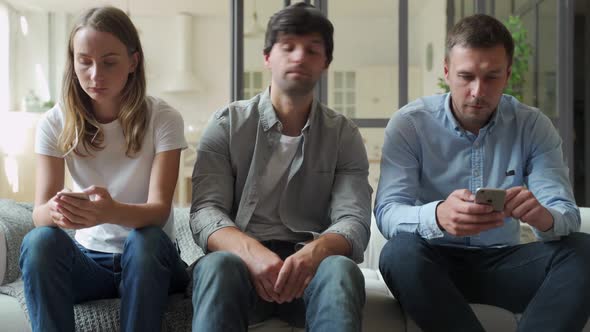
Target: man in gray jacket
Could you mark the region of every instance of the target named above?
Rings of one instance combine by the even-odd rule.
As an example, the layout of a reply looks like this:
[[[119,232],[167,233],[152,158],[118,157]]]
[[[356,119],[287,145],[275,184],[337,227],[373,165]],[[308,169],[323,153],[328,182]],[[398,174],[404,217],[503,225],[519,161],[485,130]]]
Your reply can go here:
[[[270,20],[265,38],[264,61],[272,76],[270,87],[250,100],[235,102],[214,114],[201,139],[193,175],[193,195],[190,223],[195,241],[207,254],[197,262],[194,270],[193,311],[193,331],[245,331],[249,325],[275,316],[297,327],[305,326],[312,331],[360,331],[362,310],[365,300],[364,279],[355,262],[361,262],[370,236],[370,219],[371,189],[368,183],[368,160],[359,130],[350,120],[314,100],[314,86],[333,58],[333,25],[318,9],[304,3],[297,3],[278,12]]]

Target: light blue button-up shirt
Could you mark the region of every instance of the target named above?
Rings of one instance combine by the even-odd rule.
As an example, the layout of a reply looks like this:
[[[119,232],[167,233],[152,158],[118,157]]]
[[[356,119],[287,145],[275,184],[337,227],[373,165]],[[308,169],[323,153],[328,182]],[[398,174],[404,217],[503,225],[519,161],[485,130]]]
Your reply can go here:
[[[580,230],[580,213],[575,203],[568,175],[569,171],[563,159],[562,141],[550,120],[537,109],[524,105],[511,96],[503,95],[496,111],[486,126],[476,135],[461,128],[450,109],[450,93],[421,98],[408,104],[393,115],[386,128],[381,165],[381,173],[376,197],[375,214],[378,226],[384,236],[388,239],[400,232],[416,233],[436,244],[454,245],[470,247],[483,247],[513,245],[519,243],[520,232],[519,221],[507,217],[503,226],[483,232],[475,236],[457,237],[449,234],[438,227],[436,220],[436,206],[456,189],[467,189],[474,193],[478,187],[505,188],[525,185],[552,215],[554,220],[553,228],[545,232],[534,229],[535,235],[541,240],[549,240]]]

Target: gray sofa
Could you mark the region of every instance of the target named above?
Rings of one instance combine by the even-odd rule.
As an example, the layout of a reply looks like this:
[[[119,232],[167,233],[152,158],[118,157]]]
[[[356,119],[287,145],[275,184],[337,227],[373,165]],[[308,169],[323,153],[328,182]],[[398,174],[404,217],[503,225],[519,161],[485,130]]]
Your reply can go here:
[[[18,260],[19,247],[23,237],[33,226],[31,218],[32,208],[31,204],[19,203],[0,199],[0,294],[0,326],[2,331],[30,331],[30,327],[26,314]],[[382,331],[420,331],[412,320],[405,316],[397,301],[391,296],[377,269],[379,253],[385,241],[373,223],[371,241],[365,255],[365,262],[360,266],[365,277],[367,300],[364,311],[363,324],[363,331],[377,332]],[[118,331],[118,318],[119,299],[86,302],[75,306],[76,331]],[[185,294],[177,294],[170,296],[162,327],[162,331],[190,331],[192,311],[189,289]],[[486,305],[475,304],[471,305],[487,331],[515,331],[517,320],[514,314],[503,309]],[[182,257],[190,266],[203,252],[193,243],[188,226],[188,209],[175,209],[177,238],[182,252]],[[278,320],[275,319],[250,327],[249,331],[300,331]],[[582,209],[584,229],[590,222],[590,209]],[[590,327],[586,326],[585,332],[590,332]]]

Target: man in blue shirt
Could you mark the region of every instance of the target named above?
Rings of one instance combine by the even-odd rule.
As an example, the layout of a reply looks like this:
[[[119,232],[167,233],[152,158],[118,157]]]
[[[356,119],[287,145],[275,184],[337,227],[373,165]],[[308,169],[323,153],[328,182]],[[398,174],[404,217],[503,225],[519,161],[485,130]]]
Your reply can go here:
[[[499,306],[522,315],[518,331],[580,331],[590,315],[590,236],[579,233],[580,215],[575,203],[561,149],[561,140],[550,120],[537,109],[527,106],[510,96],[501,94],[510,77],[514,46],[510,32],[498,20],[486,15],[475,15],[461,20],[448,34],[444,69],[445,79],[450,88],[449,94],[420,98],[396,112],[387,126],[375,210],[378,226],[388,241],[380,256],[380,269],[388,286],[405,310],[424,331],[484,331],[468,303],[481,303]],[[494,212],[492,206],[474,203],[474,192],[481,187],[507,189],[504,211]],[[539,242],[519,244],[520,220],[531,226]]]

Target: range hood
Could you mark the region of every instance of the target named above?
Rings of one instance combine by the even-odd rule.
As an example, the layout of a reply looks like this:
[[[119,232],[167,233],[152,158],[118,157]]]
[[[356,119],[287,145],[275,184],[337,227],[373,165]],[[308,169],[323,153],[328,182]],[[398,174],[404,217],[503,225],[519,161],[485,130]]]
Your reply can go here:
[[[171,92],[193,92],[201,90],[201,84],[194,73],[192,64],[193,62],[192,50],[193,42],[193,18],[191,14],[187,13],[179,13],[175,19],[175,21],[178,39],[178,44],[175,50],[171,52],[175,54],[175,61],[173,68],[172,74],[164,91]]]

